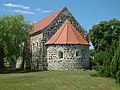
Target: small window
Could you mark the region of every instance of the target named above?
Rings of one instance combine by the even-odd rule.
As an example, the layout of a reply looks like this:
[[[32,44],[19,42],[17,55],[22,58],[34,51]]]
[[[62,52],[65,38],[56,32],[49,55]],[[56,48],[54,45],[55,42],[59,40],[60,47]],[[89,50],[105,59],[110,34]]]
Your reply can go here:
[[[79,56],[79,51],[76,51],[76,56]]]
[[[32,44],[31,46],[31,52],[32,50]]]
[[[39,46],[37,41],[37,43],[37,50],[38,52],[38,48]]]
[[[76,51],[76,57],[81,57],[80,51]]]
[[[59,59],[62,59],[63,57],[63,52],[61,51],[59,51],[58,56],[59,54]]]
[[[33,51],[35,48],[35,44],[33,42]]]

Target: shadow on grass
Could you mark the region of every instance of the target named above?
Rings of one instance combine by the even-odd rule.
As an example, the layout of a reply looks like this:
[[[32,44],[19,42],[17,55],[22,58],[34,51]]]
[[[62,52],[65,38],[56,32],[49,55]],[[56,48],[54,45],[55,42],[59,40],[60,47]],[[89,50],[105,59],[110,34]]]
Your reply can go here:
[[[25,73],[36,72],[49,71],[47,69],[41,70],[26,70],[13,68],[5,68],[5,69],[3,73],[0,73],[1,74],[5,74],[18,73]]]

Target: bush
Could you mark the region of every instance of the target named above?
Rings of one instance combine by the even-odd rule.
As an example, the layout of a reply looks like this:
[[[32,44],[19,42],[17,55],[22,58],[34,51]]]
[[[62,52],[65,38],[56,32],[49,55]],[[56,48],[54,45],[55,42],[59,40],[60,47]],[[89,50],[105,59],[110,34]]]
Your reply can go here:
[[[105,55],[103,51],[99,51],[95,56],[94,59],[94,63],[95,61],[96,65],[103,65],[103,60],[105,59]]]
[[[116,74],[116,82],[119,83],[120,83],[120,69]]]
[[[119,39],[118,46],[117,50],[112,60],[111,65],[111,74],[115,79],[116,75],[119,75],[120,70],[120,41]],[[117,78],[118,78],[118,77],[117,76]],[[119,80],[118,79],[118,81],[119,81]],[[119,77],[120,77],[120,76],[119,76]]]
[[[99,72],[100,76],[109,77],[111,76],[110,63],[111,65],[112,57],[113,57],[109,52],[107,49],[105,52],[101,51],[96,54],[94,60],[97,65],[97,66],[92,67]]]

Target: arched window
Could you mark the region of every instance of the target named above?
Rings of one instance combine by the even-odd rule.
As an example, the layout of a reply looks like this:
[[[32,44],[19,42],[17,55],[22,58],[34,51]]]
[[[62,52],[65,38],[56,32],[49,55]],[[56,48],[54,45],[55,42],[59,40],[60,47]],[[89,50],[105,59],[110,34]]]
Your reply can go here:
[[[61,51],[58,52],[59,58],[60,59],[64,58],[63,57],[63,52]]]
[[[76,57],[81,57],[80,51],[78,49],[76,52]]]

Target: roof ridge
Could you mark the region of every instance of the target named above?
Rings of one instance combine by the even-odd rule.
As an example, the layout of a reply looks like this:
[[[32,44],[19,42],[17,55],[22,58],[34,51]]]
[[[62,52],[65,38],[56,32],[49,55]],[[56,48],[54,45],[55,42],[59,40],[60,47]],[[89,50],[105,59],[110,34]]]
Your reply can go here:
[[[75,37],[79,43],[80,45],[80,43],[75,33],[75,30],[73,30],[74,29],[71,23],[70,24],[70,25],[72,29],[72,33],[73,32]],[[77,30],[76,29],[76,31],[77,31]]]
[[[81,37],[82,41],[83,41],[87,43],[89,42],[86,42],[86,40],[84,38],[77,30],[75,31],[76,30],[72,30],[74,33],[75,34],[75,33],[80,35],[78,36]],[[79,43],[78,37],[77,39],[76,34],[75,36]],[[74,29],[73,25],[72,28]],[[80,44],[81,44],[81,43],[80,42]]]
[[[64,29],[66,25],[67,24],[65,24],[60,33],[55,41],[56,42]],[[60,30],[59,28],[58,32]],[[56,33],[57,35],[57,32]]]
[[[68,41],[68,30],[69,24],[67,27],[67,40],[66,45]],[[66,24],[67,22],[69,20],[66,20]]]

